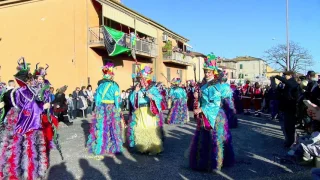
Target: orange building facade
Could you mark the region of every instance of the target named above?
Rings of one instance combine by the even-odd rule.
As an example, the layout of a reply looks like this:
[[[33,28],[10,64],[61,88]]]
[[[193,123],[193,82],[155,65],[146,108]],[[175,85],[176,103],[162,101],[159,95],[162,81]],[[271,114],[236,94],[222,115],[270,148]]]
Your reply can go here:
[[[21,56],[25,57],[26,61],[31,64],[32,72],[36,63],[40,62],[40,66],[50,65],[47,78],[49,79],[54,88],[58,88],[64,85],[69,85],[68,92],[74,91],[75,87],[86,86],[90,83],[95,89],[98,80],[102,78],[101,68],[106,62],[111,61],[116,65],[115,70],[115,79],[119,84],[122,90],[129,88],[132,84],[131,76],[136,67],[135,62],[132,57],[125,53],[112,57],[109,56],[104,46],[104,38],[100,28],[104,25],[125,33],[127,38],[128,46],[130,40],[129,35],[133,32],[138,36],[135,49],[137,58],[139,63],[146,63],[153,67],[154,72],[154,76],[157,81],[165,82],[175,77],[180,77],[183,81],[187,80],[187,69],[191,64],[192,58],[187,50],[187,39],[169,30],[165,27],[150,19],[126,7],[118,2],[107,0],[49,0],[41,1],[37,0],[25,1],[12,0],[14,1],[8,1],[0,2],[0,50],[1,80],[6,82],[13,78],[17,64],[16,62]]]

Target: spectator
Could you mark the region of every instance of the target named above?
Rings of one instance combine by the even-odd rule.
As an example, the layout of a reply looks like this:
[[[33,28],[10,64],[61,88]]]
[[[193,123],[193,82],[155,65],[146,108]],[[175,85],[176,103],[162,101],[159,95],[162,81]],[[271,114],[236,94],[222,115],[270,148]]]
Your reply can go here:
[[[126,102],[126,109],[128,112],[129,108],[129,103],[130,105],[129,100],[130,89],[128,89],[125,94]]]
[[[67,88],[67,86],[63,86],[63,87],[59,89],[58,93],[55,96],[55,100],[51,103],[54,104],[54,112],[56,117],[57,115],[59,122],[63,122],[67,125],[69,126],[73,124],[73,122],[70,122],[68,116],[68,111],[67,100],[65,96],[65,92]]]
[[[122,105],[121,108],[124,112],[126,109],[127,104],[126,97],[126,93],[123,89],[122,91],[121,96]]]
[[[268,93],[268,95],[270,102],[271,116],[271,120],[275,120],[276,119],[279,112],[279,100],[278,102],[279,96],[279,92],[278,92],[276,83],[274,78],[270,78],[271,82],[271,87]]]
[[[88,114],[92,114],[92,113],[93,109],[92,111],[94,100],[93,94],[92,87],[93,86],[89,85],[88,84],[86,92],[87,96],[88,112]]]
[[[7,91],[8,91],[15,88],[16,86],[15,81],[13,80],[9,80],[8,82]]]
[[[73,113],[74,107],[72,98],[72,94],[69,94],[69,97],[67,99],[68,110],[68,114],[71,119],[75,119],[76,117],[75,118]]]
[[[51,101],[54,101],[55,99],[54,88],[52,87],[50,87],[50,97]]]
[[[308,71],[307,75],[306,76],[308,83],[305,93],[305,97],[306,99],[310,99],[311,98],[311,94],[312,90],[316,87],[318,83],[317,84],[318,78],[316,77],[316,73],[313,71]]]
[[[292,71],[286,71],[283,73],[283,77],[278,75],[274,77],[279,80],[285,85],[283,91],[284,94],[283,99],[280,100],[280,104],[284,105],[283,106],[284,120],[282,128],[283,127],[285,138],[285,147],[290,147],[294,142],[295,138],[295,134],[296,114],[296,103],[298,99],[298,84],[295,79],[294,77],[295,73]]]
[[[78,107],[77,109],[80,100],[79,96],[80,88],[78,87],[76,87],[75,92],[74,90],[72,95],[73,103],[73,109],[72,113],[73,111],[73,116],[74,118],[78,117]]]
[[[82,86],[80,91],[79,92],[79,98],[80,100],[78,104],[77,103],[77,108],[81,110],[82,110],[84,118],[87,118],[87,113],[88,107],[87,100],[88,98],[86,86]]]

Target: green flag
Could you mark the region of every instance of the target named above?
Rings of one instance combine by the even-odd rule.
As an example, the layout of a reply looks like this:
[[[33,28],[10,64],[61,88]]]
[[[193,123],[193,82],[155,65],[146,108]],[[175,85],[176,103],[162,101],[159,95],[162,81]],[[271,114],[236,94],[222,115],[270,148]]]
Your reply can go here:
[[[124,32],[118,31],[109,27],[105,26],[103,28],[104,39],[104,43],[106,48],[109,55],[110,56],[115,56],[122,53],[130,51],[129,50],[129,48],[127,48],[126,43],[126,37]]]

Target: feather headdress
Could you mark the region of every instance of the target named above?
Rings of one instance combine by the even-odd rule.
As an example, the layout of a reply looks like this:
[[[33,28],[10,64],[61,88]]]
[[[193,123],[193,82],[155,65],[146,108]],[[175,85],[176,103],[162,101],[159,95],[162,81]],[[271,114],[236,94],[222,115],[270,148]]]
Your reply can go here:
[[[111,78],[114,76],[113,67],[114,69],[114,64],[110,62],[109,62],[104,66],[102,67],[102,71],[104,75],[104,78],[110,79]]]
[[[205,59],[204,64],[204,65],[203,69],[207,70],[211,70],[214,71],[214,74],[218,74],[217,60],[221,58],[220,57],[216,57],[212,52],[210,55],[209,53]]]

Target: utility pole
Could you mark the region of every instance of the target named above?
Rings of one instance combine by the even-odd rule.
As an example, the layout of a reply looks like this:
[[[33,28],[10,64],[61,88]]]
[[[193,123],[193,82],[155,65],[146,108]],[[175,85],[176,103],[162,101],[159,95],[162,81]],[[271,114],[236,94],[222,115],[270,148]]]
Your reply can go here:
[[[290,47],[289,40],[289,0],[286,0],[286,31],[287,47],[287,69],[289,72],[290,68],[290,49],[289,45]]]

